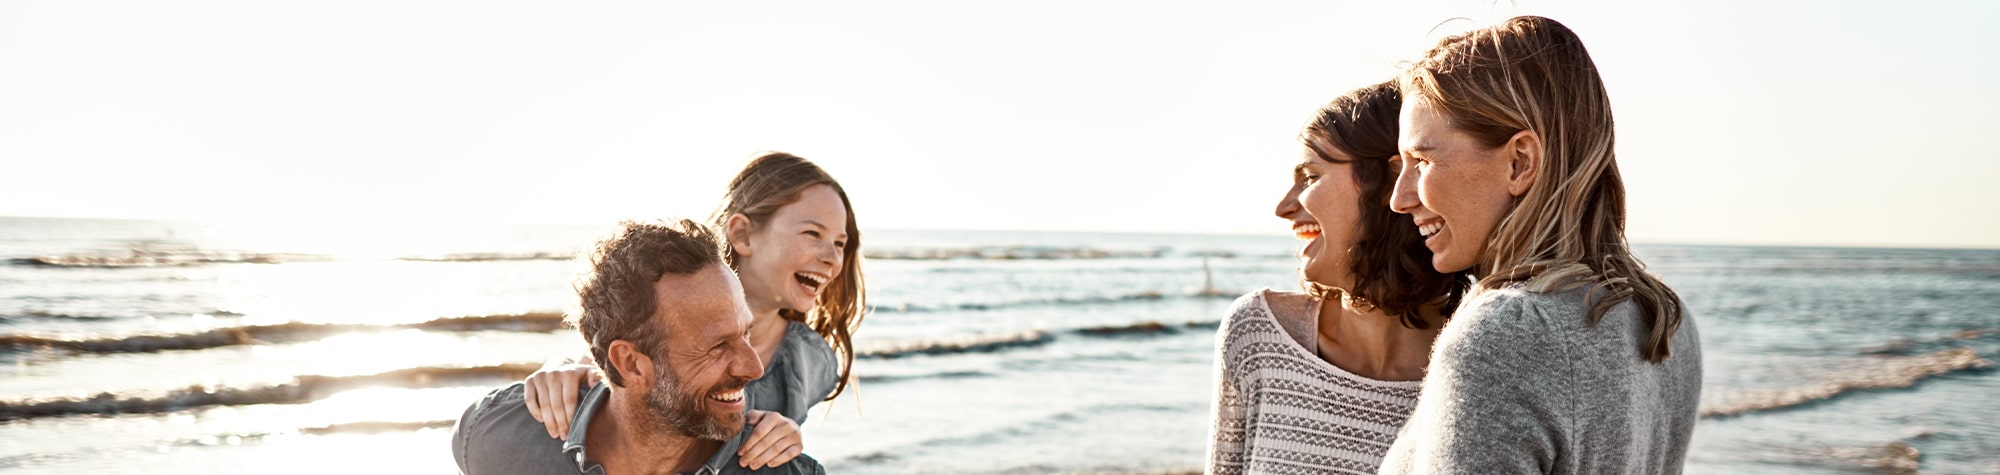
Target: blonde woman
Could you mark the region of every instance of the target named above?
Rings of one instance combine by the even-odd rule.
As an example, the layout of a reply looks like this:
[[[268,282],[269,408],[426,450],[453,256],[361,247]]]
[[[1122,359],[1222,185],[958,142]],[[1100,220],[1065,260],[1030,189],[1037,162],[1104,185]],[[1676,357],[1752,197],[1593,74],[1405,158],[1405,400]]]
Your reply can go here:
[[[1517,17],[1498,25],[1445,39],[1403,76],[1399,175],[1390,206],[1414,219],[1439,272],[1470,271],[1478,282],[1437,340],[1416,410],[1387,454],[1381,473],[1679,473],[1682,468],[1697,412],[1701,380],[1701,355],[1694,326],[1675,292],[1646,272],[1626,242],[1624,192],[1614,155],[1611,106],[1593,62],[1578,37],[1562,24],[1542,17]]]

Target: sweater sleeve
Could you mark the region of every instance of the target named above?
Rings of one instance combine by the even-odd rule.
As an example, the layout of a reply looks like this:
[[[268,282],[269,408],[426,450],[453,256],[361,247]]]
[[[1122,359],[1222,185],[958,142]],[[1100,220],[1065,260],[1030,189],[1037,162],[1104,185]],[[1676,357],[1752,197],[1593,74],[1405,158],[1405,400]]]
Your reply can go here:
[[[1467,309],[1461,310],[1437,341],[1416,410],[1386,456],[1381,473],[1461,474],[1465,473],[1504,474],[1549,473],[1558,469],[1558,454],[1572,428],[1568,392],[1583,390],[1573,386],[1567,347],[1536,308],[1524,302],[1533,298],[1521,292],[1502,290]]]
[[[830,345],[809,327],[801,323],[792,323],[787,336],[786,351],[794,351],[794,357],[789,359],[788,370],[793,373],[788,376],[789,406],[783,411],[787,417],[795,416],[794,423],[804,424],[811,408],[830,395],[839,381],[838,360]]]
[[[1211,426],[1206,474],[1239,474],[1245,471],[1245,415],[1230,368],[1232,364],[1229,358],[1231,329],[1244,311],[1250,311],[1253,304],[1250,300],[1257,297],[1254,293],[1238,299],[1218,326],[1215,345],[1216,351],[1213,375],[1216,392],[1211,407]]]

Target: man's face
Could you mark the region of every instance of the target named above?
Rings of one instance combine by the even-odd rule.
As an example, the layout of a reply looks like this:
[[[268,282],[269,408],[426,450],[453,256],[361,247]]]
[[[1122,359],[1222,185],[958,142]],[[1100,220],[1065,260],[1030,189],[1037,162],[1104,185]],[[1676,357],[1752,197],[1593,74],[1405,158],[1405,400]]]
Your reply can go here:
[[[710,265],[690,275],[666,275],[654,284],[659,305],[652,324],[666,325],[665,348],[653,348],[657,377],[643,400],[669,429],[689,437],[711,440],[726,440],[738,434],[744,426],[745,401],[743,387],[763,374],[761,361],[746,339],[751,317],[738,280],[724,265]]]

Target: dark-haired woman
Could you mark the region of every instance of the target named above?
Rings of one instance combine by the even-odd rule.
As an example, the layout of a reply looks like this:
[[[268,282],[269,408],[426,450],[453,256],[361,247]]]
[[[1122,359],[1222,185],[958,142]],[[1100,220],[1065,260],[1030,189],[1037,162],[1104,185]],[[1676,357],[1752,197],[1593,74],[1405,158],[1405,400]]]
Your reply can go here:
[[[1352,91],[1323,107],[1301,137],[1303,148],[1291,188],[1275,209],[1304,243],[1299,256],[1304,293],[1261,290],[1238,298],[1218,332],[1217,387],[1209,452],[1208,473],[1375,473],[1398,430],[1414,409],[1431,344],[1468,283],[1462,274],[1440,274],[1429,266],[1430,256],[1411,221],[1386,207],[1396,177],[1387,160],[1395,154],[1400,94],[1393,81]]]

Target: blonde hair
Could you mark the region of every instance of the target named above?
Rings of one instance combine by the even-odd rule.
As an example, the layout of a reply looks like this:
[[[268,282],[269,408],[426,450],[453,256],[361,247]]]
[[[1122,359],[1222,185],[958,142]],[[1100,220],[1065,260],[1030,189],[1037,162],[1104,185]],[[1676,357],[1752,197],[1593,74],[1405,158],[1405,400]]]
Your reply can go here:
[[[1637,304],[1651,325],[1643,350],[1645,360],[1658,363],[1671,356],[1669,343],[1684,317],[1679,295],[1645,270],[1625,240],[1625,193],[1615,159],[1613,118],[1608,97],[1593,61],[1579,38],[1565,26],[1548,18],[1522,15],[1497,25],[1444,39],[1402,76],[1404,94],[1443,110],[1454,128],[1467,132],[1489,147],[1503,146],[1520,131],[1530,130],[1540,137],[1541,155],[1533,183],[1491,232],[1478,268],[1481,275],[1474,292],[1520,283],[1530,291],[1545,292],[1591,286],[1590,324],[1596,324],[1613,306],[1629,299]]]
[[[730,183],[723,200],[711,219],[718,229],[727,229],[727,221],[733,214],[744,214],[756,228],[766,225],[779,208],[797,202],[806,188],[817,185],[828,185],[837,193],[848,218],[843,230],[848,235],[843,250],[842,269],[817,298],[814,309],[808,314],[782,308],[779,313],[784,319],[805,323],[824,338],[841,359],[836,386],[824,400],[832,400],[844,391],[851,381],[854,354],[852,336],[860,325],[866,307],[861,248],[862,238],[851,202],[841,185],[821,168],[806,159],[783,152],[768,152],[752,159]],[[733,246],[725,246],[724,259],[733,270],[739,268],[739,258]]]

